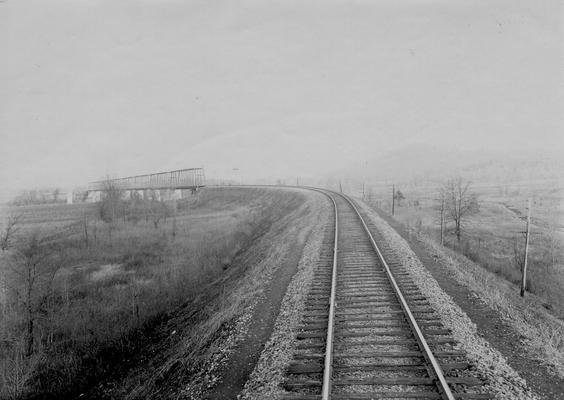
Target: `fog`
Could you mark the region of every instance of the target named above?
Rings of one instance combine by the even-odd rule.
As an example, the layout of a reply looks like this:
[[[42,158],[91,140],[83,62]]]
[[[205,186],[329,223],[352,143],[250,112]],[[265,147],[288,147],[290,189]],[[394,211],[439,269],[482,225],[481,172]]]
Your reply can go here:
[[[498,157],[502,155],[525,157],[558,157],[563,146],[563,9],[560,1],[460,1],[454,0],[308,1],[42,0],[7,0],[0,3],[0,136],[0,181],[4,190],[29,187],[82,185],[106,175],[121,176],[172,169],[204,166],[208,176],[229,177],[235,167],[246,180],[324,175],[419,145],[440,147],[445,152],[473,151]],[[407,149],[404,163],[411,162]]]

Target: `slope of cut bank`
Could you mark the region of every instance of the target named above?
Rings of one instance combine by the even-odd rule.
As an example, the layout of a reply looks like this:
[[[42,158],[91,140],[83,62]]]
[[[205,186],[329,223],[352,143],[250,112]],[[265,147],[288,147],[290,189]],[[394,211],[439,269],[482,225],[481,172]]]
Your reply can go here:
[[[317,219],[312,227],[311,233],[305,247],[295,275],[289,285],[281,305],[272,334],[265,347],[252,373],[247,381],[243,390],[238,398],[242,400],[276,399],[282,391],[281,386],[284,379],[286,370],[293,357],[293,353],[296,343],[296,334],[300,324],[302,311],[304,310],[306,298],[311,286],[314,276],[314,269],[322,257],[331,257],[331,248],[327,249],[326,243],[331,243],[333,235],[331,220],[332,212],[331,204],[325,198],[321,198],[324,202]]]
[[[207,393],[206,399],[212,400],[233,399],[237,397],[247,382],[252,371],[257,368],[257,362],[264,359],[266,345],[266,354],[271,349],[270,345],[274,337],[272,335],[275,323],[278,324],[280,319],[279,315],[285,315],[286,311],[288,294],[294,292],[297,281],[303,285],[307,280],[312,264],[312,258],[318,257],[321,249],[321,240],[322,230],[328,219],[328,213],[329,205],[326,198],[321,194],[306,192],[312,206],[311,213],[298,221],[283,234],[283,241],[289,244],[283,248],[285,253],[274,271],[271,279],[266,283],[263,291],[257,296],[254,306],[249,308],[248,313],[249,318],[248,328],[243,335],[239,335],[239,339],[236,347],[222,370],[221,382]],[[275,385],[274,379],[268,379],[267,386]]]
[[[466,258],[440,246],[421,236],[411,235],[401,224],[379,209],[373,210],[368,206],[358,201],[366,212],[381,226],[391,242],[397,243],[406,262],[415,264],[414,268],[421,277],[420,282],[430,282],[429,285],[438,287],[447,295],[445,299],[463,312],[465,320],[472,321],[470,325],[462,327],[459,337],[471,331],[474,338],[467,341],[470,355],[477,363],[487,369],[486,360],[490,363],[493,374],[487,373],[491,380],[500,384],[514,384],[525,391],[522,396],[507,397],[502,387],[495,390],[499,398],[525,398],[540,397],[545,399],[564,400],[564,381],[562,377],[562,340],[564,332],[562,323],[542,310],[541,302],[537,302],[533,299],[523,301],[517,298],[517,288],[507,288],[507,283],[476,265]],[[502,374],[494,375],[501,371],[512,371],[509,376]],[[542,331],[549,331],[554,333],[546,335]]]
[[[272,327],[288,284],[297,269],[302,257],[302,251],[312,240],[312,227],[319,223],[320,210],[325,206],[325,199],[319,194],[297,189],[274,188],[262,189],[234,189],[261,193],[274,201],[276,218],[247,248],[243,249],[234,257],[225,274],[207,286],[199,297],[172,312],[154,331],[149,338],[149,343],[135,354],[128,367],[112,379],[107,379],[88,392],[82,394],[80,398],[99,399],[171,399],[211,399],[234,398],[244,385],[271,333]]]

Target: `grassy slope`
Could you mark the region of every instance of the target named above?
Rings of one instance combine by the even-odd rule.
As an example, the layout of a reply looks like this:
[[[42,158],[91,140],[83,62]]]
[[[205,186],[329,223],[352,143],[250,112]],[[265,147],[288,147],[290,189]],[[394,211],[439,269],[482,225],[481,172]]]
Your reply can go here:
[[[207,189],[199,195],[179,204],[179,210],[175,223],[170,219],[155,229],[150,222],[120,223],[115,228],[110,242],[106,225],[94,219],[95,209],[89,205],[29,207],[17,210],[26,213],[26,223],[23,232],[39,227],[43,230],[71,226],[87,214],[89,221],[89,247],[85,248],[83,234],[71,229],[67,239],[68,251],[64,266],[58,270],[53,286],[55,306],[49,309],[48,323],[40,326],[39,347],[29,363],[20,366],[17,372],[26,384],[19,389],[33,393],[70,394],[80,388],[91,386],[99,377],[124,373],[114,367],[118,359],[124,367],[138,350],[151,348],[153,340],[163,340],[162,328],[174,320],[183,322],[177,326],[184,327],[183,340],[198,338],[192,345],[191,356],[210,345],[209,338],[220,337],[226,326],[232,323],[238,308],[253,296],[252,289],[230,301],[230,282],[245,274],[246,266],[242,261],[254,241],[269,234],[280,233],[289,226],[288,214],[295,212],[305,213],[303,196],[289,191],[279,192],[260,189]],[[4,316],[2,338],[13,339],[20,325],[16,311],[11,320]],[[4,395],[8,395],[9,386],[14,382],[14,369],[3,368]],[[46,340],[43,334],[46,330],[56,333]],[[69,379],[73,379],[73,387],[67,393]],[[209,300],[218,298],[220,304],[210,304]],[[3,353],[5,361],[11,354]],[[186,330],[187,320],[190,328]]]
[[[521,207],[525,204],[523,196],[499,197],[483,194],[480,213],[468,219],[466,236],[461,246],[457,246],[453,238],[448,236],[447,243],[455,249],[439,246],[436,213],[433,209],[433,201],[421,193],[405,192],[409,200],[420,199],[420,207],[411,207],[406,204],[396,210],[395,218],[424,242],[431,253],[454,273],[455,278],[473,291],[490,306],[498,310],[516,330],[522,334],[532,356],[546,362],[560,377],[564,377],[564,291],[564,272],[561,242],[552,241],[555,229],[560,229],[559,218],[550,219],[550,215],[559,216],[562,210],[560,202],[537,204],[531,247],[531,260],[528,283],[529,293],[522,299],[519,294],[520,271],[515,267],[513,257],[513,241],[515,234],[523,229],[524,221],[518,216],[526,211]],[[512,204],[513,210],[507,208],[506,204]],[[555,250],[554,259],[550,255]]]
[[[287,196],[291,191],[276,192],[280,216],[268,232],[266,232],[236,258],[231,273],[218,279],[210,287],[196,302],[206,307],[196,307],[196,313],[190,315],[190,325],[185,323],[188,310],[182,310],[175,321],[171,321],[170,329],[178,329],[177,333],[160,346],[159,355],[132,371],[124,381],[120,382],[119,392],[124,399],[166,399],[170,398],[197,399],[205,398],[205,394],[216,385],[226,362],[234,347],[245,335],[254,306],[261,298],[269,280],[276,269],[283,265],[283,261],[292,250],[297,238],[308,235],[316,217],[315,206],[309,201],[300,205],[294,202],[288,203]]]
[[[515,287],[500,276],[489,271],[455,251],[442,247],[428,237],[421,238],[432,254],[452,271],[456,279],[476,293],[480,298],[493,308],[499,310],[506,320],[522,335],[523,341],[528,346],[530,355],[535,358],[541,360],[551,367],[560,377],[564,378],[564,322],[545,309],[544,299],[533,294],[529,294],[524,298],[520,297]]]
[[[479,213],[470,217],[465,223],[466,229],[462,244],[456,243],[453,237],[447,234],[446,245],[457,250],[490,271],[502,277],[514,285],[520,285],[521,273],[515,261],[515,246],[522,255],[524,240],[522,233],[525,229],[526,201],[528,193],[499,194],[490,192],[479,193],[481,204]],[[537,200],[533,207],[527,289],[541,298],[546,307],[559,317],[564,317],[564,238],[564,203],[561,199],[561,193],[550,188],[538,193],[542,200]],[[401,222],[415,232],[423,232],[438,241],[439,234],[437,212],[433,208],[436,204],[432,196],[427,193],[415,190],[405,190],[406,199],[400,207],[396,207],[395,219]],[[420,201],[418,207],[409,204],[416,200]]]

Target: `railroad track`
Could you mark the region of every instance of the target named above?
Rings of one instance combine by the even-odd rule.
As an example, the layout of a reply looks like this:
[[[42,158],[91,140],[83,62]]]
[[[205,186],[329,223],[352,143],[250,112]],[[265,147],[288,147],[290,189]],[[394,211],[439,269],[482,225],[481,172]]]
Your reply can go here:
[[[457,349],[449,330],[445,329],[438,316],[400,263],[394,260],[392,250],[384,246],[376,228],[362,216],[353,201],[344,195],[322,190],[332,201],[335,209],[333,224],[326,232],[324,250],[314,273],[314,281],[306,302],[301,328],[297,336],[298,344],[294,359],[288,370],[283,399],[300,400],[433,399],[489,399],[493,396],[481,392],[482,381],[472,376],[471,366],[465,359],[465,353]]]

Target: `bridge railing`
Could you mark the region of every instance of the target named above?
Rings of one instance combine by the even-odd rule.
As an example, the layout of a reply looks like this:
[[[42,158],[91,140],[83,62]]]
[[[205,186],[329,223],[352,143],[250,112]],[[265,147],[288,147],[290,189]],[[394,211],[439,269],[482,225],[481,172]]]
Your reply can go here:
[[[191,168],[172,171],[150,174],[141,175],[91,182],[88,188],[89,191],[102,191],[106,189],[109,182],[123,190],[172,189],[196,189],[205,186],[205,177],[203,168]]]

